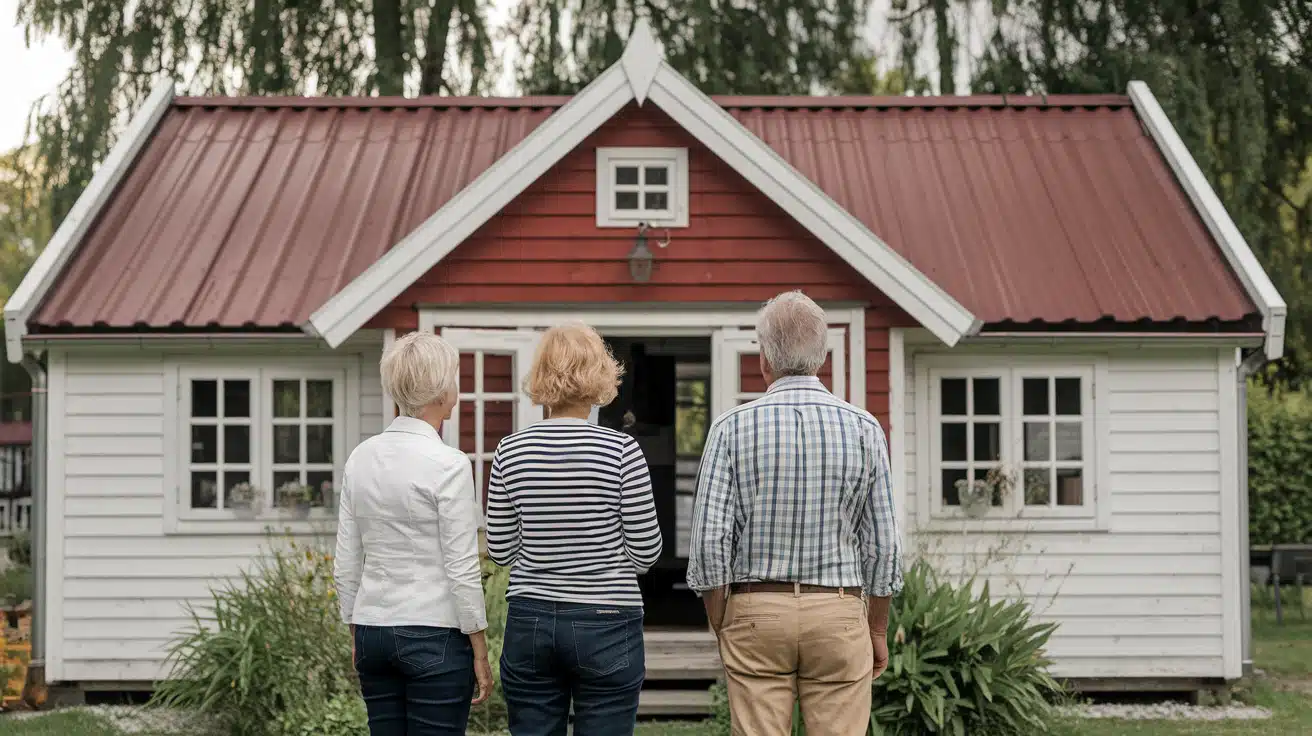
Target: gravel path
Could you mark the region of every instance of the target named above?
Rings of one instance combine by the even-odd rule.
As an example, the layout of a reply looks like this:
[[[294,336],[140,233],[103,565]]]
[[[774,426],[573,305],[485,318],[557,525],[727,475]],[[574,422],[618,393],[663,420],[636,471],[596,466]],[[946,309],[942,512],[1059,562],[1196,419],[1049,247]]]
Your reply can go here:
[[[89,713],[105,721],[127,734],[185,734],[189,736],[198,736],[206,733],[205,725],[184,713],[158,708],[149,708],[137,706],[85,706],[55,711],[23,711],[4,715],[3,718],[21,719],[38,718],[54,712],[72,711]]]
[[[1267,708],[1237,705],[1223,706],[1196,706],[1171,702],[1148,704],[1088,704],[1062,709],[1068,716],[1095,719],[1154,720],[1187,720],[1210,721],[1233,720],[1260,720],[1270,718],[1272,714]]]

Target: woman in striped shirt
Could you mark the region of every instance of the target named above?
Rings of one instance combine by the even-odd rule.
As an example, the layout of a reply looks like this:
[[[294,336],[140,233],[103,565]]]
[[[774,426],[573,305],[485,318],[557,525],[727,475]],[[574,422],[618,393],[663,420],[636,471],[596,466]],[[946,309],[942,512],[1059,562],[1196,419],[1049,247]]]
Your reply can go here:
[[[500,668],[512,736],[564,736],[572,703],[575,735],[582,736],[633,734],[640,690],[645,676],[642,596],[636,579],[658,560],[661,540],[646,461],[634,438],[587,422],[591,409],[614,401],[622,369],[595,330],[579,323],[553,328],[544,334],[524,389],[544,409],[547,419],[505,438],[496,449],[489,480],[487,533],[488,555],[499,565],[510,566],[509,609]]]

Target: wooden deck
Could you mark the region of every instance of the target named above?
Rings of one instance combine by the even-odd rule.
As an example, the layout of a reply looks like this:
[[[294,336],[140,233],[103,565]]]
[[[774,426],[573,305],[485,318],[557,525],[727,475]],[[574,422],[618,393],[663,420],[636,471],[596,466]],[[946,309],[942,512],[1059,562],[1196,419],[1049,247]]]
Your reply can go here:
[[[707,630],[649,628],[644,633],[646,652],[647,684],[640,695],[639,714],[649,716],[696,716],[709,714],[711,704],[709,690],[711,682],[723,676],[715,637]]]
[[[721,677],[721,665],[715,638],[709,631],[648,629],[644,633],[646,656],[647,680],[675,681],[680,680],[713,680]]]

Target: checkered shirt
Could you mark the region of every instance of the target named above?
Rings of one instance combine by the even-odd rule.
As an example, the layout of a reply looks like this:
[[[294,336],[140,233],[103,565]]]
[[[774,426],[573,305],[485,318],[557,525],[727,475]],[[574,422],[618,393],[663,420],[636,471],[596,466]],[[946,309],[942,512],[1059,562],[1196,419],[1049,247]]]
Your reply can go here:
[[[874,416],[833,396],[816,377],[785,377],[774,382],[765,396],[724,413],[711,426],[698,478],[687,579],[689,587],[700,592],[738,582],[779,581],[834,587],[863,587],[869,596],[893,596],[902,589],[901,542],[891,490],[889,461],[885,434]]]

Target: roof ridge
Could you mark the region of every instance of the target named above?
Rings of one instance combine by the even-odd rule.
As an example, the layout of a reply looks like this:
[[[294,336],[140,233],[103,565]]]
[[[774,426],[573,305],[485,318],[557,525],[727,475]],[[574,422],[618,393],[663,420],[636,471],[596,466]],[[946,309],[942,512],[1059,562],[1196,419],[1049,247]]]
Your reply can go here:
[[[1131,107],[1132,103],[1128,95],[1110,94],[1067,94],[1053,95],[864,96],[860,95],[804,96],[782,95],[714,95],[711,99],[725,109],[811,109],[815,110],[920,109],[952,108],[983,109],[1037,108],[1050,109]],[[573,98],[569,96],[433,96],[408,97],[323,96],[271,96],[191,96],[174,98],[172,105],[179,107],[234,108],[419,109],[537,109],[561,107]]]

